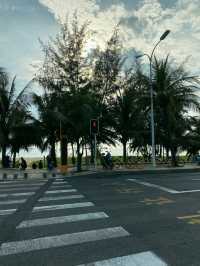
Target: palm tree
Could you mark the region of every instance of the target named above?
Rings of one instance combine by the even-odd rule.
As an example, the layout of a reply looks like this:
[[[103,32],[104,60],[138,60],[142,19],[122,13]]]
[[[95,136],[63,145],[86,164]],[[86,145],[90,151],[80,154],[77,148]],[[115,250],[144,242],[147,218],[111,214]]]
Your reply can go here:
[[[33,103],[36,107],[38,111],[39,117],[37,121],[36,119],[36,122],[38,126],[39,134],[43,140],[43,143],[41,148],[42,150],[43,151],[50,147],[50,155],[54,164],[54,166],[57,166],[56,151],[56,142],[58,141],[59,135],[59,126],[57,112],[56,108],[57,104],[57,100],[55,94],[51,93],[49,94],[45,93],[44,95],[40,96],[36,94],[33,94]]]
[[[11,141],[14,135],[16,130],[20,131],[24,127],[31,117],[28,108],[29,107],[27,89],[29,88],[31,81],[18,93],[15,85],[16,77],[10,82],[9,76],[3,68],[0,68],[0,130],[1,134],[0,138],[0,142],[2,153],[2,165],[5,166],[5,160],[7,148],[11,145]],[[20,149],[20,142],[18,145]]]
[[[123,147],[123,162],[126,163],[127,159],[127,144],[129,140],[132,140],[131,148],[136,144],[136,140],[140,137],[141,140],[141,134],[144,130],[146,118],[146,113],[148,109],[146,104],[147,100],[147,93],[145,83],[145,78],[142,74],[138,68],[135,72],[133,68],[132,68],[125,72],[125,77],[122,77],[117,90],[117,94],[115,98],[114,97],[112,103],[112,107],[114,122],[114,128],[118,137],[118,140],[122,143]]]
[[[153,79],[155,96],[155,110],[156,132],[156,139],[168,149],[171,151],[172,163],[175,167],[177,165],[177,161],[176,156],[178,149],[181,145],[182,139],[186,133],[188,126],[187,121],[188,110],[199,110],[198,96],[195,94],[198,88],[199,82],[198,77],[189,75],[184,69],[182,64],[179,68],[169,63],[169,57],[167,56],[165,60],[157,60],[155,57],[154,64],[154,75]]]

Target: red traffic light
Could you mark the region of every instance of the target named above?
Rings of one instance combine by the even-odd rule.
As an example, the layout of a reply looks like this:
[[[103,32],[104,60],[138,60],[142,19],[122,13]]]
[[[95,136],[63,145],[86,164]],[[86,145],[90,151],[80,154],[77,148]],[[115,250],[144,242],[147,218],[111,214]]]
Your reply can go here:
[[[90,122],[90,130],[91,134],[98,134],[99,128],[99,123],[98,119],[92,119]]]

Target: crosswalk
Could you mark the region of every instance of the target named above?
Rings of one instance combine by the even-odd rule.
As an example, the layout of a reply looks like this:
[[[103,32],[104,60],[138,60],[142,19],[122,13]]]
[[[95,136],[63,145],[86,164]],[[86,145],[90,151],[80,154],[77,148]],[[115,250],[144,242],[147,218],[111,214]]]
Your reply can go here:
[[[109,241],[110,245],[116,241],[123,243],[124,239],[128,239],[132,236],[126,229],[119,225],[112,225],[109,215],[95,206],[95,203],[89,201],[86,196],[81,194],[75,189],[65,180],[57,178],[39,200],[32,210],[31,215],[25,220],[20,223],[17,227],[16,240],[3,243],[0,248],[0,260],[15,256],[17,259],[28,254],[38,254],[43,251],[51,253],[67,247],[72,248],[77,245],[92,245],[92,247],[102,242],[102,248],[106,249],[106,245],[104,241]],[[168,265],[151,251],[148,251],[132,254],[128,254],[125,256],[117,256],[102,260],[92,261],[88,264],[84,258],[78,264],[70,264],[70,261],[66,264],[61,265],[96,266],[110,266],[114,265],[127,266],[166,266]],[[33,265],[49,265],[40,262],[41,256],[34,257],[35,261]],[[17,200],[9,197],[7,200],[11,205],[17,203]],[[23,203],[23,200],[20,196],[18,203]],[[0,211],[10,211],[5,209]],[[62,264],[54,264],[59,266]],[[14,209],[9,210],[14,212]]]
[[[21,181],[17,180],[19,181],[10,181],[0,182],[0,220],[5,218],[5,216],[9,215],[15,212],[21,204],[25,203],[29,197],[35,194],[35,192],[46,182],[43,180],[29,180],[25,181],[25,180]]]

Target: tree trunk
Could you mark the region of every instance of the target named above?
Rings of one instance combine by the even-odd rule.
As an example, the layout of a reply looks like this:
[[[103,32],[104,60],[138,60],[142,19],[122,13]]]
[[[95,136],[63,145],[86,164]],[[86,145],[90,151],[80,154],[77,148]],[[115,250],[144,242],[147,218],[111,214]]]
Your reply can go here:
[[[12,167],[15,168],[16,166],[16,152],[13,153],[13,158]]]
[[[51,141],[51,147],[50,154],[54,167],[57,167],[56,150],[55,147],[55,141]]]
[[[169,157],[169,149],[170,148],[166,147],[166,158],[168,161]]]
[[[82,171],[82,153],[80,151],[81,146],[79,140],[77,142],[77,170],[78,172]]]
[[[61,140],[61,165],[67,165],[68,159],[68,147],[67,138],[63,137]]]
[[[6,145],[2,145],[2,166],[4,169],[6,162]]]
[[[74,148],[74,147],[73,143],[71,143],[72,153],[72,163],[74,167],[76,163],[75,155]]]
[[[175,147],[171,147],[171,151],[172,165],[173,166],[175,167],[178,166],[176,154],[177,152],[177,148]]]
[[[126,164],[127,160],[127,148],[126,150],[127,141],[123,141],[122,145],[123,143],[123,163]]]

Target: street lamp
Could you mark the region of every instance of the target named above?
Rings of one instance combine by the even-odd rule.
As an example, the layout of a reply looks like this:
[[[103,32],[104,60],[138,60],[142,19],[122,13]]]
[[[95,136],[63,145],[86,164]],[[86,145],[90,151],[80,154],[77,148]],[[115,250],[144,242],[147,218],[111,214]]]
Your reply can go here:
[[[160,39],[156,44],[153,49],[151,55],[146,54],[143,54],[136,56],[136,59],[141,58],[139,57],[147,56],[149,60],[150,66],[150,76],[149,74],[150,80],[150,89],[151,107],[151,135],[152,153],[152,163],[153,167],[156,167],[156,163],[155,146],[155,133],[154,116],[154,110],[153,93],[153,88],[152,71],[152,62],[154,53],[156,48],[160,43],[162,41],[167,37],[170,32],[170,30],[166,30],[162,35],[160,38]]]

